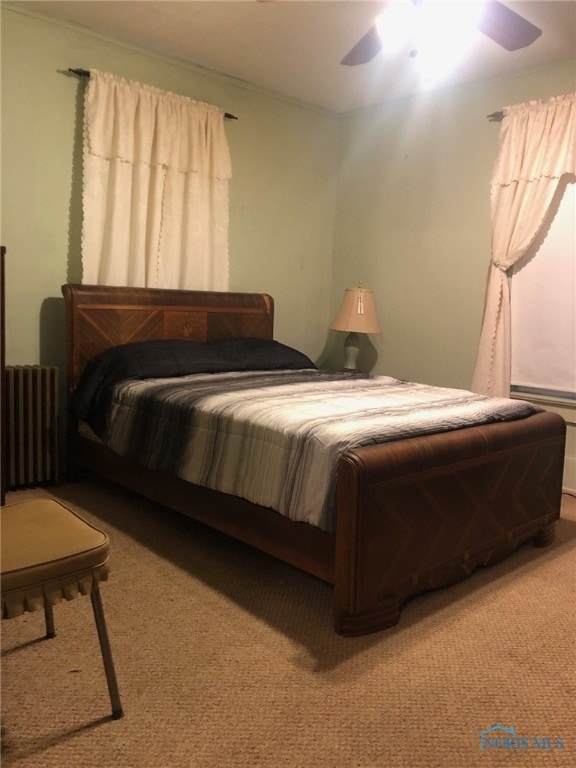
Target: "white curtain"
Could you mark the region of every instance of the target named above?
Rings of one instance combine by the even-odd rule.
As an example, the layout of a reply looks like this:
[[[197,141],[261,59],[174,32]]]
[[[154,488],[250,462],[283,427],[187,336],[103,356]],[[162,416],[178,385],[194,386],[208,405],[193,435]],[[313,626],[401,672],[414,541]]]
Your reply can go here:
[[[473,391],[498,396],[510,396],[510,292],[507,273],[526,253],[540,233],[562,178],[566,174],[573,174],[576,169],[576,93],[556,97],[544,103],[536,101],[505,108],[500,135],[500,147],[491,182],[492,247],[480,344],[472,387]]]
[[[84,115],[83,221],[82,244],[83,284],[91,284],[212,290],[228,290],[228,189],[231,172],[230,155],[224,128],[224,111],[219,108],[92,69],[85,95]]]

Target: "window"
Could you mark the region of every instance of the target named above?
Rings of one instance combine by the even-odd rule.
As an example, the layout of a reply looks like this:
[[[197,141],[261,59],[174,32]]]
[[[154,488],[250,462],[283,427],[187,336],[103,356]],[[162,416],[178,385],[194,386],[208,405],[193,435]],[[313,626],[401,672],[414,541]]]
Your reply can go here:
[[[511,307],[512,391],[517,391],[576,399],[576,177],[566,175],[566,183],[561,186],[561,199],[543,242],[537,243],[513,270],[511,286]]]

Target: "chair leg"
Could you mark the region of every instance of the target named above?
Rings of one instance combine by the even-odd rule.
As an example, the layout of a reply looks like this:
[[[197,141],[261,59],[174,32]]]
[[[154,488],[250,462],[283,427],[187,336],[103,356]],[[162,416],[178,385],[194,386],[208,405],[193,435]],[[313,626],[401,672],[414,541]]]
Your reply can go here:
[[[46,639],[50,639],[56,637],[55,629],[53,607],[46,599],[44,602],[45,623],[46,629]]]
[[[123,717],[123,713],[112,655],[100,592],[97,586],[91,593],[91,598],[95,621],[97,629],[104,666],[108,687],[112,708],[112,719],[119,719]]]

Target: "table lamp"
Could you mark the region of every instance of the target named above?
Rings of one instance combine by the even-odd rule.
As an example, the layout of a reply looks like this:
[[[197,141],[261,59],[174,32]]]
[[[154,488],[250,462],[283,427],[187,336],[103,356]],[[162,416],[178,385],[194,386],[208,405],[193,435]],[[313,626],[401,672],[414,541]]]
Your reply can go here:
[[[329,329],[348,332],[344,345],[345,356],[344,369],[355,371],[360,344],[359,333],[368,334],[381,332],[375,309],[374,295],[371,290],[359,286],[355,288],[347,288],[340,307]]]

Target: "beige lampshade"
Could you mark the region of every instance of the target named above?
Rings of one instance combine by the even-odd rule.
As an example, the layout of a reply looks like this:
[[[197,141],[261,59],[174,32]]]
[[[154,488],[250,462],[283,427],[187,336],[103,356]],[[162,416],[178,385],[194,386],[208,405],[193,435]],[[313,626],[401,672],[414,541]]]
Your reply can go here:
[[[357,288],[347,288],[341,305],[329,328],[335,330],[364,333],[380,333],[381,329],[376,314],[373,291],[359,287]]]

